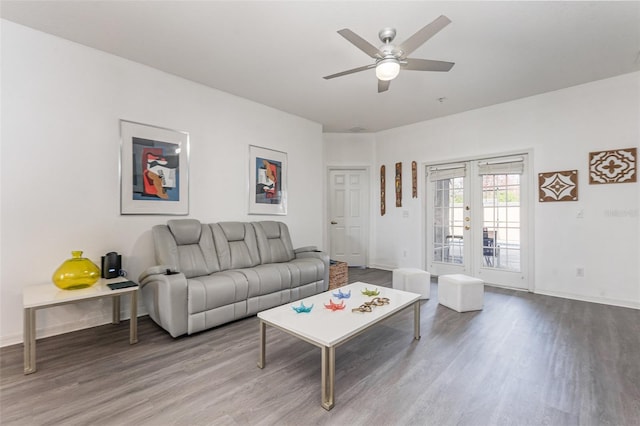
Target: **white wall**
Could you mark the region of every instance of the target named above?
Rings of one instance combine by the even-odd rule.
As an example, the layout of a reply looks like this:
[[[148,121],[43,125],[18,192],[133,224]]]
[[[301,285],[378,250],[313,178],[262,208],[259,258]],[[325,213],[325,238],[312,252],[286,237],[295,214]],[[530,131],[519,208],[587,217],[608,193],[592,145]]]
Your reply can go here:
[[[588,152],[637,146],[640,139],[640,73],[632,73],[529,98],[373,134],[353,135],[324,134],[326,164],[370,164],[372,171],[372,233],[370,266],[391,269],[398,266],[425,266],[423,200],[424,164],[428,163],[520,151],[531,151],[533,220],[534,230],[534,292],[624,306],[640,308],[640,242],[639,209],[640,183],[588,185]],[[537,203],[537,173],[571,169],[579,170],[579,202]],[[384,163],[387,168],[387,214],[381,217],[378,212],[379,198],[378,169]],[[403,208],[395,208],[393,167],[400,160],[403,164]],[[410,168],[411,160],[419,163],[418,199],[410,198],[411,179]],[[576,267],[584,267],[585,277],[576,277]],[[581,209],[585,219],[575,217]]]
[[[532,165],[535,178],[539,172],[577,169],[579,176],[579,202],[540,203],[536,202],[537,182],[533,184],[535,264],[535,292],[640,308],[639,194],[640,183],[588,185],[588,152],[637,146],[640,139],[640,73],[632,73],[567,89],[382,132],[376,134],[376,165],[385,164],[390,170],[398,160],[403,162],[403,208],[394,207],[393,178],[387,177],[387,216],[377,215],[375,225],[377,236],[372,264],[389,268],[400,266],[425,266],[425,255],[423,245],[424,226],[421,201],[410,198],[411,179],[410,163],[415,160],[419,164],[524,150],[533,150]],[[585,278],[575,277],[578,265],[585,268]],[[423,198],[423,172],[420,166],[419,193]],[[575,217],[580,209],[584,211],[584,220]],[[377,205],[379,199],[377,195],[372,204]]]
[[[327,166],[370,166],[372,183],[370,265],[390,268],[424,264],[421,198],[410,199],[410,161],[423,163],[532,148],[534,172],[579,169],[581,200],[575,203],[535,203],[535,291],[640,308],[639,184],[588,185],[586,164],[589,151],[637,146],[640,139],[640,72],[508,103],[374,134],[324,134],[318,124],[3,20],[2,25],[2,90],[0,246],[0,346],[22,341],[22,287],[49,281],[52,272],[77,248],[95,261],[108,250],[123,253],[123,265],[134,279],[152,260],[151,226],[169,219],[162,216],[120,216],[119,211],[118,155],[119,151],[118,119],[125,119],[188,131],[191,137],[190,217],[204,221],[257,220],[271,217],[247,216],[247,150],[250,143],[288,152],[289,165],[289,215],[274,217],[289,224],[294,244],[326,246],[325,197],[309,196],[309,188],[325,188]],[[39,337],[108,322],[111,308],[105,300],[55,308],[38,312]],[[378,174],[380,164],[387,165],[387,215],[379,217]],[[403,208],[394,207],[393,164],[403,161]],[[585,266],[585,278],[575,278],[575,267]],[[584,209],[585,219],[576,220],[577,210]]]
[[[49,281],[54,270],[78,248],[96,263],[109,250],[123,254],[123,266],[134,280],[153,260],[150,228],[171,218],[164,216],[120,216],[119,211],[119,118],[190,132],[190,217],[206,222],[277,219],[288,223],[295,246],[316,245],[323,248],[323,199],[310,195],[309,188],[323,188],[322,133],[320,125],[141,65],[2,20],[2,100],[1,187],[0,346],[22,341],[22,287]],[[249,143],[288,152],[289,212],[287,216],[251,216],[247,215],[248,153]],[[111,305],[106,300],[66,306],[38,311],[38,337],[109,322]],[[125,303],[123,314],[127,316],[128,308]]]
[[[375,185],[377,172],[373,166],[375,162],[375,133],[325,133],[323,137],[324,143],[325,179],[326,180],[325,191],[329,188],[328,175],[329,170],[333,168],[352,168],[356,169],[366,167],[369,171],[369,181],[374,183],[369,185],[370,189],[369,199],[373,201],[376,189],[380,187]],[[375,250],[373,243],[375,240],[375,227],[373,226],[376,212],[378,211],[373,203],[371,202],[368,221],[369,227],[369,235],[367,251],[367,259]],[[328,203],[325,203],[325,214],[324,245],[329,251],[329,220]],[[323,199],[328,200],[326,191]]]

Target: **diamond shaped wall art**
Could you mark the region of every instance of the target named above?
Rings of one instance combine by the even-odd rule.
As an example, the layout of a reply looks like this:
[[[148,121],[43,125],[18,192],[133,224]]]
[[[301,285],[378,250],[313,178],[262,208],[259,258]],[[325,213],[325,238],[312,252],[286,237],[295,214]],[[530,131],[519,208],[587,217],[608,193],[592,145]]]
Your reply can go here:
[[[589,184],[603,184],[637,182],[637,148],[627,148],[607,151],[593,152],[589,153]]]
[[[578,182],[577,178],[578,170],[569,170],[567,171],[561,171],[541,173],[538,174],[539,194],[539,202],[568,201],[578,201]]]

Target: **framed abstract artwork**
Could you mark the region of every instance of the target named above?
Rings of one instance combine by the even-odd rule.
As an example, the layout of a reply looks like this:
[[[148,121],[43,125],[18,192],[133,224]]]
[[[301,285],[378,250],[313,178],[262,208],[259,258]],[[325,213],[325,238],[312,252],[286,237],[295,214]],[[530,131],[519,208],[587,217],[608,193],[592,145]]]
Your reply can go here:
[[[249,214],[287,215],[287,153],[257,146],[249,145]]]
[[[120,211],[122,215],[133,214],[187,215],[189,211],[189,133],[125,120],[120,120],[121,147],[120,152]]]
[[[589,184],[603,184],[637,182],[637,148],[628,148],[626,149],[621,149],[589,153]]]
[[[570,201],[578,201],[578,170],[569,170],[567,171],[547,172],[538,174],[539,202]]]

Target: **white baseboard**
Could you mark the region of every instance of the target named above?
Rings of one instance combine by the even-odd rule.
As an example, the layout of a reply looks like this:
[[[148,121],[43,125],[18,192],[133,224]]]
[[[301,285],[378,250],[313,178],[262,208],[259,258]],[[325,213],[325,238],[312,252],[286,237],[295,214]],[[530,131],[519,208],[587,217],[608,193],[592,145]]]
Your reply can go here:
[[[371,268],[384,270],[389,271],[391,271],[397,268],[396,266],[385,265],[381,264],[371,264],[367,267]]]
[[[629,308],[636,309],[640,309],[640,302],[637,302],[622,300],[607,298],[591,296],[585,296],[568,293],[559,292],[551,291],[546,291],[534,290],[534,293],[537,294],[568,299],[588,302],[608,305]]]
[[[81,319],[83,320],[75,320],[65,323],[47,327],[36,329],[36,339],[44,338],[66,333],[103,325],[111,323],[112,319],[110,315],[102,315],[96,317]],[[23,343],[23,334],[13,334],[15,335],[1,336],[0,339],[0,347],[3,347]],[[120,321],[127,320],[130,318],[129,312],[121,312]],[[138,313],[138,317],[147,315],[146,311]]]
[[[38,329],[36,331],[37,338],[44,338],[88,328],[99,326],[111,323],[111,316],[105,315],[79,321],[75,320],[64,324]],[[538,290],[533,292],[536,294],[588,302],[622,307],[636,309],[640,309],[640,302],[629,301],[598,297],[585,296],[568,293],[549,291],[540,291]],[[15,334],[17,335],[0,336],[0,347],[3,347],[23,343],[23,334]],[[397,268],[387,265],[373,264],[368,267],[372,268],[390,271]],[[121,319],[125,320],[129,319],[128,312],[121,312]],[[147,315],[145,311],[137,316],[142,316]]]
[[[550,291],[546,291],[534,290],[533,293],[543,295],[573,300],[616,306],[635,309],[640,309],[640,301],[636,302],[632,301],[590,296],[586,296],[569,293]],[[386,265],[382,264],[372,264],[368,266],[372,268],[391,271],[397,268],[397,266]],[[516,289],[509,287],[505,287],[487,283],[486,285],[503,288],[511,290],[516,290],[529,291],[525,289]]]

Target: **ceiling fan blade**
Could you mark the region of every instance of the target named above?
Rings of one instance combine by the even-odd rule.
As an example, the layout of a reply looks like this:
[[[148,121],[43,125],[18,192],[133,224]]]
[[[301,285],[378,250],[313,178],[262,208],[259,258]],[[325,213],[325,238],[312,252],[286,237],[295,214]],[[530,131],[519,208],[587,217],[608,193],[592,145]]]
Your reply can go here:
[[[325,79],[330,79],[362,71],[373,68],[375,68],[376,64],[372,64],[368,65],[352,69],[341,72],[327,76],[323,77]]]
[[[448,71],[453,67],[455,63],[442,61],[422,59],[416,59],[408,58],[403,61],[407,64],[401,64],[402,68],[407,70],[430,71],[440,71],[444,72]]]
[[[398,47],[403,53],[401,58],[405,58],[451,22],[451,20],[442,14],[432,22],[428,24],[413,35]]]
[[[378,58],[382,57],[378,49],[367,41],[352,31],[345,28],[346,29],[339,30],[338,33],[369,56],[373,58]]]
[[[390,85],[390,80],[379,80],[378,78],[378,93],[380,93],[388,90]]]

